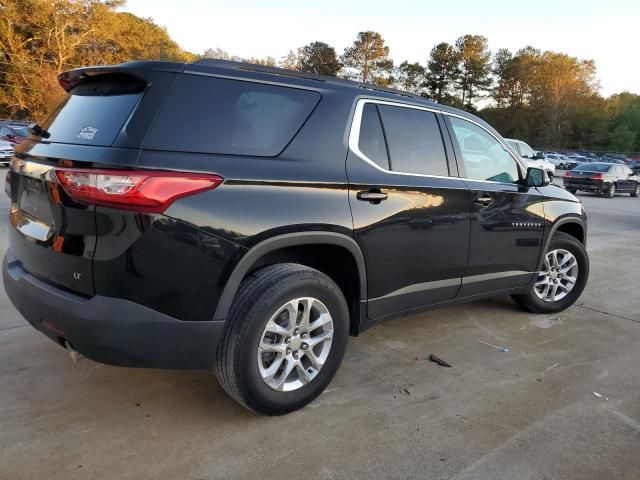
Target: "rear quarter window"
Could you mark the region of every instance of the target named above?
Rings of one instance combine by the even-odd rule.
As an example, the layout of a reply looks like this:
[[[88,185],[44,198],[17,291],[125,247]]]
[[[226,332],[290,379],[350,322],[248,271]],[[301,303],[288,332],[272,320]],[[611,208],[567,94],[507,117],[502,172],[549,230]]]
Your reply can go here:
[[[159,150],[258,156],[274,156],[280,153],[292,139],[320,100],[320,94],[312,91],[252,82],[183,74],[178,79],[150,131],[143,148]]]

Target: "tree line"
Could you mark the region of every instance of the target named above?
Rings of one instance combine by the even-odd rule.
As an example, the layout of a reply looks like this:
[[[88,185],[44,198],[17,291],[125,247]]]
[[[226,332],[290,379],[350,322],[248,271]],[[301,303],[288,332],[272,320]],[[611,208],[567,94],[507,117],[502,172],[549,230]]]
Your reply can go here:
[[[200,55],[195,55],[180,48],[163,29],[151,20],[120,11],[126,0],[0,0],[0,116],[40,120],[60,99],[64,93],[57,84],[56,75],[75,66],[108,64],[147,59],[187,62],[199,58],[223,58],[347,78],[360,82],[400,89],[448,105],[474,112],[487,120],[506,136],[522,139],[538,147],[626,151],[640,151],[640,96],[625,91],[604,99],[598,92],[595,62],[552,51],[544,51],[528,46],[514,52],[503,48],[493,52],[489,49],[488,39],[480,35],[462,35],[454,43],[442,42],[425,51],[423,62],[402,62],[394,65],[389,47],[380,33],[371,31],[359,32],[353,42],[340,54],[326,42],[316,41],[292,50],[282,58],[243,58],[232,55],[219,48],[206,50]]]

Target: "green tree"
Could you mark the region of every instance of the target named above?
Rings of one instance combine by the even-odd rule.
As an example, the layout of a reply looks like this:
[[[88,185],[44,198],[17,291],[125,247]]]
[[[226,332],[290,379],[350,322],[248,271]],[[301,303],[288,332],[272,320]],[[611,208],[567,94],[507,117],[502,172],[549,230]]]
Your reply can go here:
[[[330,76],[336,76],[340,70],[342,66],[337,57],[336,50],[325,42],[315,41],[299,49],[299,64],[300,70]]]
[[[437,102],[451,103],[450,88],[457,79],[459,74],[459,57],[454,47],[448,43],[442,42],[433,47],[430,53],[427,64],[426,79],[426,85],[428,96]]]
[[[57,74],[77,66],[87,65],[121,63],[125,61],[146,59],[188,61],[195,57],[184,51],[170,39],[166,31],[148,19],[143,19],[117,9],[125,3],[121,0],[0,0],[0,115],[17,118],[40,119],[62,98],[64,92],[58,85]]]
[[[290,50],[288,54],[283,57],[279,63],[280,67],[291,70],[301,70],[300,61],[300,54],[302,49],[300,48],[296,51]]]
[[[619,125],[611,132],[610,139],[609,149],[620,152],[630,152],[636,143],[636,132],[631,130],[626,124],[623,123]]]
[[[474,110],[473,100],[481,96],[481,92],[485,91],[490,87],[491,83],[490,72],[491,74],[491,53],[488,49],[488,41],[485,37],[478,35],[464,35],[456,40],[456,48],[460,61],[460,72],[457,82],[459,88],[461,104],[465,109]]]
[[[389,57],[389,47],[386,46],[383,38],[379,33],[371,31],[359,32],[356,39],[351,47],[346,48],[341,58],[345,77],[365,83],[371,83],[383,86],[387,86],[392,82],[391,75],[393,68],[393,62]]]
[[[492,96],[498,108],[503,108],[509,106],[516,80],[515,75],[515,65],[513,55],[508,49],[502,48],[496,52],[493,59],[492,72],[495,77],[495,84],[492,92]]]
[[[425,68],[417,62],[413,63],[409,63],[408,61],[404,61],[396,68],[396,72],[394,80],[395,83],[399,89],[416,94],[423,94],[425,85]]]
[[[595,80],[595,66],[592,60],[580,60],[565,54],[547,51],[541,55],[536,66],[529,104],[535,109],[537,115],[536,122],[540,140],[546,145],[564,145],[575,134],[576,118],[579,111],[579,107],[584,100],[597,92],[597,84]]]

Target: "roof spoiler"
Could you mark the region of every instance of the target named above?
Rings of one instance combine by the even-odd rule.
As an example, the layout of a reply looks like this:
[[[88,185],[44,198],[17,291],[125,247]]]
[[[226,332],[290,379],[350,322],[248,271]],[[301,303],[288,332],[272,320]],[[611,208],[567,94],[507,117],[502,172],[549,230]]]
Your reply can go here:
[[[90,78],[99,75],[117,73],[128,75],[147,83],[144,72],[148,70],[181,73],[184,69],[186,64],[169,62],[141,61],[134,61],[115,65],[82,67],[61,73],[58,77],[58,82],[63,89],[68,92],[73,88]]]

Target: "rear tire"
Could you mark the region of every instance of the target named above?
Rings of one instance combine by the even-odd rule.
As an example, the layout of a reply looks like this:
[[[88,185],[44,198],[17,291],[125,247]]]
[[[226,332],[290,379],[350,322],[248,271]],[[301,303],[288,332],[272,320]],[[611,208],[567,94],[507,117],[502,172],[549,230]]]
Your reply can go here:
[[[636,197],[640,196],[640,183],[637,183],[634,191],[630,193],[631,197]]]
[[[577,189],[572,188],[568,188],[565,190],[574,195],[577,193]]]
[[[280,415],[302,408],[316,398],[332,380],[343,358],[347,343],[349,328],[349,309],[340,288],[327,275],[306,266],[295,264],[278,264],[261,269],[243,281],[230,310],[223,336],[216,355],[215,372],[221,385],[230,396],[245,407],[255,412],[268,415]],[[331,329],[325,328],[332,321]]]
[[[615,183],[612,183],[609,188],[605,193],[605,197],[608,198],[614,198],[616,193],[616,188]]]
[[[589,259],[583,244],[574,237],[562,232],[556,232],[553,237],[545,254],[545,259],[554,252],[566,252],[557,254],[568,260],[571,256],[575,261],[575,280],[570,290],[562,297],[563,289],[567,289],[563,285],[569,285],[567,278],[573,278],[573,271],[564,272],[564,266],[550,265],[556,272],[549,272],[549,265],[545,265],[528,292],[524,294],[512,295],[513,300],[524,309],[533,313],[553,313],[561,311],[569,307],[580,297],[587,283],[589,272]],[[541,298],[548,290],[544,291],[545,281],[552,286],[557,285],[558,299],[554,299],[555,293],[547,298]],[[564,275],[564,280],[561,275],[554,284],[550,278],[551,274],[554,278],[559,273]]]

